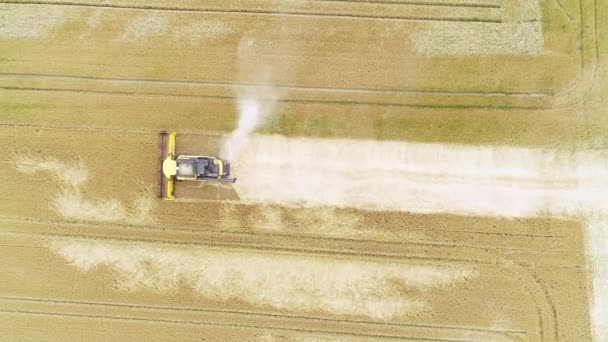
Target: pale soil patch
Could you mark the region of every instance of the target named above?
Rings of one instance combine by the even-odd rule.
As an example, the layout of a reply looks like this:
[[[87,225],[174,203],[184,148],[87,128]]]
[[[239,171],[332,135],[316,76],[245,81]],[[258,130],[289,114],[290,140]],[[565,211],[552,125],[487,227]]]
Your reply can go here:
[[[167,15],[160,13],[153,13],[151,14],[142,15],[132,19],[127,26],[123,34],[123,38],[129,40],[137,40],[151,36],[157,36],[163,34],[169,30],[169,19]]]
[[[88,172],[83,163],[79,160],[70,164],[61,162],[53,159],[29,159],[25,157],[17,160],[16,165],[17,171],[27,173],[34,173],[42,171],[46,171],[50,172],[58,178],[62,182],[73,187],[79,187],[88,180],[89,176]]]
[[[544,50],[543,30],[542,25],[540,4],[538,0],[523,0],[517,1],[505,0],[505,14],[502,23],[468,22],[434,22],[428,24],[428,29],[414,34],[412,38],[417,52],[431,54],[465,55],[476,54],[536,55],[542,54]]]
[[[335,207],[324,207],[298,208],[270,205],[248,206],[246,210],[241,206],[230,204],[224,204],[220,212],[220,224],[223,229],[238,230],[243,227],[264,231],[301,234],[307,234],[330,237],[372,239],[415,239],[420,240],[425,238],[424,233],[401,229],[393,230],[384,222],[377,226],[365,222],[365,214],[355,211],[344,212]]]
[[[88,16],[86,20],[86,24],[91,28],[97,28],[101,22],[102,21],[102,17],[104,13],[102,10],[95,10],[92,15]]]
[[[45,38],[54,29],[65,22],[67,18],[64,14],[64,9],[60,6],[48,8],[43,14],[34,6],[21,5],[18,7],[5,4],[0,6],[0,38]]]
[[[439,24],[433,24],[431,29],[414,34],[415,49],[420,53],[458,55],[483,54],[530,55],[539,55],[543,53],[543,34],[540,22],[505,23],[501,24],[487,23],[469,23],[463,24],[459,22],[443,22]]]
[[[136,17],[132,19],[127,23],[123,33],[122,38],[128,41],[138,41],[150,37],[157,37],[169,34],[175,39],[188,41],[191,45],[196,45],[203,42],[204,39],[210,38],[219,37],[232,32],[232,28],[229,23],[218,20],[198,20],[190,23],[171,21],[172,17],[164,13],[153,13]]]
[[[93,202],[83,199],[82,195],[78,189],[65,188],[56,196],[54,203],[54,207],[59,214],[64,217],[88,220],[113,221],[123,220],[127,218],[127,214],[126,210],[120,201],[114,199],[110,200]]]
[[[53,200],[52,207],[57,213],[64,217],[85,220],[114,221],[123,221],[140,223],[153,221],[150,213],[154,205],[154,200],[152,194],[144,193],[137,198],[131,210],[124,206],[121,201],[114,199],[99,200],[93,201],[84,198],[81,189],[82,185],[89,179],[88,171],[81,161],[66,163],[51,159],[31,159],[24,157],[15,162],[17,170],[26,173],[34,173],[42,171],[50,172],[61,181],[62,187]]]
[[[345,206],[374,209],[433,213],[442,212],[460,214],[519,217],[542,215],[578,215],[593,210],[608,210],[604,195],[608,192],[608,157],[600,152],[568,152],[549,150],[488,146],[471,146],[333,139],[288,138],[277,136],[254,136],[240,158],[233,161],[234,175],[240,178],[234,186],[241,200],[258,203],[288,204],[310,206]]]
[[[227,23],[220,21],[207,20],[205,21],[198,21],[175,29],[174,33],[174,37],[178,39],[184,39],[188,41],[193,45],[203,42],[204,39],[223,35],[232,31],[232,28]]]
[[[176,290],[181,284],[193,288],[201,297],[219,300],[241,300],[253,305],[269,305],[279,309],[295,311],[321,311],[341,315],[363,315],[378,319],[389,319],[393,317],[415,313],[425,309],[427,304],[424,300],[412,294],[429,292],[436,288],[455,285],[477,275],[477,271],[471,267],[457,266],[446,267],[365,261],[353,261],[335,258],[293,255],[265,254],[231,251],[222,251],[193,247],[159,247],[148,244],[127,245],[93,241],[65,239],[53,239],[49,244],[51,248],[72,264],[85,272],[100,266],[107,266],[116,272],[116,282],[120,288],[131,291],[147,289],[163,292]],[[401,293],[406,289],[408,294]]]
[[[248,342],[352,342],[367,341],[366,339],[349,337],[338,337],[318,336],[301,334],[300,336],[290,337],[285,336],[277,334],[267,333],[269,334],[260,334],[251,339],[248,340]]]

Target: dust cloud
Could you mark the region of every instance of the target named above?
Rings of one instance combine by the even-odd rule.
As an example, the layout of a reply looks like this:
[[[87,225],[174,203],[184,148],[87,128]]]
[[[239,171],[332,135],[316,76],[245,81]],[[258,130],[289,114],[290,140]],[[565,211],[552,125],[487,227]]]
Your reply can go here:
[[[238,116],[237,126],[224,143],[221,153],[221,157],[232,160],[238,159],[243,150],[250,142],[251,135],[269,119],[278,108],[279,101],[285,94],[275,86],[295,77],[298,67],[295,62],[286,57],[277,58],[277,54],[283,53],[288,57],[290,51],[297,51],[300,44],[300,39],[294,39],[306,34],[301,27],[294,26],[280,16],[271,20],[266,28],[257,33],[253,32],[241,40],[238,47],[239,80],[244,86],[236,88]],[[256,38],[260,36],[271,37],[280,41],[281,45],[280,51],[268,51],[265,42]],[[276,0],[275,5],[279,8],[284,5]]]
[[[257,97],[247,93],[244,97],[238,99],[238,107],[239,113],[238,126],[231,134],[224,144],[221,152],[221,156],[230,160],[236,159],[244,148],[249,144],[251,136],[257,128],[263,124],[265,119],[272,111],[275,105],[273,101],[268,100],[262,103]]]
[[[231,160],[238,158],[244,148],[249,144],[251,136],[257,128],[264,124],[266,120],[276,108],[278,98],[279,98],[278,90],[268,85],[272,80],[272,76],[276,67],[262,57],[256,56],[257,47],[255,38],[244,38],[240,43],[238,48],[239,68],[239,79],[244,82],[252,85],[242,88],[236,88],[238,116],[237,126],[225,141],[221,151],[221,157]]]

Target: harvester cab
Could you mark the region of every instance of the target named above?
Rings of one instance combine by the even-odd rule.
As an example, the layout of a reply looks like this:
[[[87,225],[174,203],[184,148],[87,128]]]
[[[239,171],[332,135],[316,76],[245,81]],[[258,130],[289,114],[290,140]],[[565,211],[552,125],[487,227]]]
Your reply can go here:
[[[161,145],[161,161],[160,184],[160,197],[166,200],[174,200],[174,189],[176,181],[204,181],[217,182],[234,183],[236,178],[230,178],[230,163],[221,159],[209,156],[187,155],[179,155],[175,154],[176,136],[175,132],[168,133],[164,131],[160,133]]]

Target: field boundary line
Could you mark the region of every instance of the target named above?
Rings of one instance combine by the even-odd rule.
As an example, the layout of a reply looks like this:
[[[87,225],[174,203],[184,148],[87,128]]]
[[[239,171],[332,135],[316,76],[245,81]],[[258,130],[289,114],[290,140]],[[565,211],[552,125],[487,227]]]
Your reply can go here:
[[[162,11],[185,12],[213,13],[228,14],[255,15],[268,15],[292,17],[315,17],[358,19],[371,20],[404,21],[426,21],[457,22],[503,23],[503,19],[489,19],[458,17],[404,16],[368,15],[360,14],[309,12],[245,9],[231,9],[180,7],[141,5],[113,4],[109,3],[91,3],[72,1],[9,1],[0,1],[0,3],[8,4],[37,5],[83,7],[118,9],[149,10]]]

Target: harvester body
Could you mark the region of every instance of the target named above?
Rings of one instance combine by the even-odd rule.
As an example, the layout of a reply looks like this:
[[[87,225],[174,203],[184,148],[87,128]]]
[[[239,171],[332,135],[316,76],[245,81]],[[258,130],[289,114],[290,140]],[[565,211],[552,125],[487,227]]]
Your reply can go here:
[[[161,172],[160,197],[166,200],[174,200],[174,193],[175,181],[204,181],[217,182],[234,183],[236,178],[230,178],[230,163],[219,158],[209,156],[189,155],[179,155],[175,154],[176,136],[175,132],[168,133],[164,131],[161,134],[161,148],[162,152],[161,163]]]

